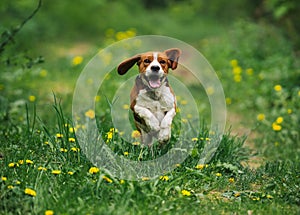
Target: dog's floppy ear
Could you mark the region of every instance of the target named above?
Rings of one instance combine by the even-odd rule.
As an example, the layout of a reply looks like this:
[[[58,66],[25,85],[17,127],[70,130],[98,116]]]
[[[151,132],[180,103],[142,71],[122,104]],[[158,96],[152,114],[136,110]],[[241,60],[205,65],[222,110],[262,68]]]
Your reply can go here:
[[[141,56],[139,55],[140,54],[136,55],[128,59],[127,59],[120,63],[117,69],[117,70],[120,75],[124,75],[134,64],[140,60]]]
[[[171,48],[173,49],[169,49],[164,51],[166,54],[170,62],[170,68],[173,70],[177,68],[179,56],[181,55],[181,50],[177,48]]]

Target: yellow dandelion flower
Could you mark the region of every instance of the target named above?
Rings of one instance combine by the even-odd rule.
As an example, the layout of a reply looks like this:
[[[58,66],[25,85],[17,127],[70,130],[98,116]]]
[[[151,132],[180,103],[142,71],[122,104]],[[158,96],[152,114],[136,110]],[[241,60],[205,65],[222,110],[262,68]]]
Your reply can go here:
[[[101,170],[99,168],[95,167],[91,167],[89,170],[90,175],[91,174],[95,174],[99,172]]]
[[[235,179],[233,178],[229,178],[229,180],[227,180],[231,183],[234,183],[235,181]]]
[[[186,191],[185,189],[181,191],[181,194],[184,196],[191,196],[191,192],[187,190]]]
[[[257,115],[257,120],[259,121],[261,121],[265,120],[265,115],[261,113]]]
[[[118,41],[121,40],[126,39],[127,38],[125,33],[120,31],[121,32],[117,32],[115,36]]]
[[[283,121],[284,120],[283,117],[278,117],[276,120],[277,125],[278,124],[281,124]]]
[[[129,151],[128,153],[127,151],[123,153],[125,155],[123,156],[128,156],[129,155]]]
[[[130,106],[128,104],[124,104],[123,107],[124,110],[129,110]]]
[[[108,131],[113,132],[117,133],[118,131],[118,130],[114,128],[109,128],[111,129]]]
[[[107,139],[107,141],[105,142],[109,142],[113,137],[113,132],[110,131],[106,133]]]
[[[230,61],[230,65],[233,67],[237,67],[238,65],[238,61],[235,59],[234,59]]]
[[[203,164],[199,164],[194,168],[201,170],[206,166]]]
[[[21,165],[24,164],[24,160],[19,160],[18,163],[19,164]]]
[[[275,131],[280,131],[282,128],[282,126],[277,124],[275,121],[273,124],[272,122],[272,129]]]
[[[35,163],[31,160],[27,159],[25,162],[27,163],[25,164],[31,164]]]
[[[142,181],[149,181],[151,179],[148,177],[142,177],[142,179],[141,177]]]
[[[168,181],[169,179],[169,177],[165,175],[164,176],[160,176],[160,180],[164,181]]]
[[[75,142],[75,138],[71,137],[67,140],[70,140],[68,141],[74,143]]]
[[[126,33],[128,38],[133,37],[137,36],[136,35],[136,30],[132,28],[126,31]]]
[[[30,95],[28,98],[29,101],[31,102],[35,102],[36,101],[36,97],[34,95]]]
[[[120,184],[124,184],[125,182],[125,180],[121,179],[120,182]]]
[[[10,163],[9,162],[8,167],[13,168],[13,167],[17,167],[19,165],[16,163],[12,163],[14,162]]]
[[[282,91],[282,86],[280,85],[275,85],[274,88],[275,91],[278,92]]]
[[[236,75],[240,75],[242,72],[242,68],[238,66],[236,67],[234,67],[232,71],[233,74]]]
[[[193,143],[194,142],[198,141],[198,138],[194,137],[195,138],[192,138]]]
[[[47,70],[43,69],[42,69],[39,74],[41,78],[42,77],[46,77],[48,72]]]
[[[52,172],[51,173],[55,175],[57,175],[61,174],[61,170],[52,170]]]
[[[266,197],[269,199],[272,199],[274,197],[268,194]]]
[[[1,179],[3,181],[7,181],[7,177],[2,176]]]
[[[217,177],[221,177],[223,175],[221,173],[217,173],[215,174]]]
[[[72,60],[72,65],[75,66],[76,66],[82,63],[83,61],[83,57],[81,56],[75,56]]]
[[[181,100],[180,103],[181,105],[185,105],[188,104],[187,100]]]
[[[176,167],[181,167],[181,164],[175,164]]]
[[[28,188],[27,188],[24,190],[25,194],[26,194],[30,196],[31,196],[35,197],[36,195],[36,191],[32,189]]]
[[[60,151],[64,153],[68,152],[69,151],[65,148],[60,148]]]
[[[47,141],[44,142],[45,145],[49,145],[49,142]]]
[[[91,119],[94,119],[95,118],[95,114],[94,110],[90,110],[92,109],[88,110],[89,111],[85,112],[85,116]]]
[[[206,90],[206,93],[209,95],[213,95],[215,91],[216,90],[212,87],[208,87]]]
[[[13,189],[15,187],[12,185],[8,185],[7,188],[9,189]]]
[[[242,78],[242,76],[240,75],[234,75],[234,81],[238,83],[241,82]]]
[[[74,175],[74,172],[70,171],[68,171],[67,174],[70,175]]]
[[[79,152],[80,150],[80,149],[76,147],[72,147],[70,150],[74,152]]]
[[[132,131],[132,135],[131,133],[132,138],[139,138],[141,135],[139,131],[137,130]]]
[[[18,181],[15,181],[16,186],[17,185],[21,184],[21,182],[17,180]]]
[[[131,144],[135,146],[141,145],[140,144],[140,142],[136,141]]]
[[[44,167],[40,166],[39,168],[38,166],[38,170],[41,171],[46,171],[48,170]]]
[[[106,182],[111,183],[113,182],[109,177],[105,176],[102,177]]]
[[[181,119],[182,123],[187,123],[189,121],[187,119],[183,118]]]
[[[238,192],[233,195],[236,197],[238,197],[242,194]]]
[[[70,133],[75,133],[76,132],[76,128],[70,127],[69,130]]]
[[[45,215],[54,215],[54,211],[52,210],[46,210],[45,213]]]
[[[98,95],[96,96],[95,96],[94,100],[95,102],[99,102],[101,97]]]
[[[57,133],[56,136],[58,138],[63,138],[63,134],[59,133]]]
[[[233,104],[232,103],[232,99],[230,98],[226,98],[225,100],[227,105]]]
[[[253,74],[253,69],[252,68],[248,68],[247,70],[246,68],[246,74],[250,76],[254,75]]]

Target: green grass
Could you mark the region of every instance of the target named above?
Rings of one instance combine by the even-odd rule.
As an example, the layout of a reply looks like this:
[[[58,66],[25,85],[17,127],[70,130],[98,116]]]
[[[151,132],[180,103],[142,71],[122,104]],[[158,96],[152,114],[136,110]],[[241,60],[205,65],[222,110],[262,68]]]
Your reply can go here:
[[[2,123],[1,146],[1,154],[5,157],[1,159],[2,170],[1,189],[1,208],[2,214],[41,214],[49,208],[59,214],[148,214],[152,213],[161,214],[213,214],[238,212],[243,213],[250,211],[254,213],[265,214],[271,213],[280,214],[287,210],[291,214],[297,214],[299,201],[299,164],[289,162],[280,162],[268,163],[255,171],[243,166],[239,163],[249,158],[249,152],[243,147],[244,139],[233,137],[226,133],[212,161],[208,164],[197,168],[199,154],[207,136],[205,127],[199,134],[199,139],[193,152],[187,159],[171,172],[149,181],[146,176],[137,181],[122,180],[111,175],[103,169],[96,173],[90,173],[89,169],[94,165],[79,151],[71,149],[81,148],[70,138],[75,137],[73,133],[69,131],[68,121],[57,102],[54,106],[57,118],[57,124],[52,129],[39,123],[33,127],[35,116],[29,115],[25,125],[4,126]],[[129,158],[136,159],[131,153],[135,154],[142,149],[137,146],[128,146],[124,150],[130,152]],[[36,196],[31,196],[24,193],[26,187],[36,191]],[[112,141],[124,148],[117,137]],[[59,170],[59,174],[54,174],[53,170]],[[189,191],[183,196],[183,190]],[[57,134],[64,134],[59,138]],[[11,163],[16,164],[10,168]],[[137,147],[135,152],[132,147]]]
[[[178,113],[173,125],[173,134],[170,144],[164,148],[153,147],[154,156],[158,157],[168,152],[178,139],[186,144],[194,141],[195,145],[188,157],[173,170],[152,178],[145,175],[137,180],[124,180],[113,175],[106,169],[101,167],[99,172],[89,172],[95,165],[89,160],[78,142],[71,117],[72,94],[78,77],[84,66],[98,49],[95,44],[84,44],[88,51],[81,51],[83,43],[78,43],[70,48],[62,49],[62,41],[48,45],[49,49],[35,48],[35,52],[41,52],[46,59],[45,63],[29,68],[7,66],[1,71],[0,88],[0,214],[44,214],[48,210],[52,210],[56,214],[300,214],[299,121],[300,117],[299,60],[294,56],[292,45],[276,27],[262,23],[258,24],[250,21],[237,21],[233,24],[226,23],[223,27],[214,25],[215,21],[209,18],[194,20],[186,29],[190,34],[177,30],[183,25],[171,16],[167,16],[168,23],[157,27],[154,33],[162,34],[167,33],[171,36],[187,41],[203,53],[215,69],[222,83],[226,97],[228,112],[238,116],[244,127],[251,130],[255,135],[251,137],[233,135],[240,125],[234,125],[226,131],[220,145],[209,163],[198,166],[199,157],[205,145],[209,144],[209,121],[210,109],[208,100],[202,86],[182,77],[192,95],[201,96],[197,103],[201,120],[200,129],[193,135],[196,139],[180,134],[180,124],[183,119],[187,124],[193,120]],[[111,133],[113,126],[110,105],[113,101],[115,91],[126,78],[117,77],[112,71],[109,81],[100,90],[96,110],[96,117],[100,133],[109,148],[116,154],[130,160],[138,161],[151,160],[153,156],[151,150],[131,143],[139,140],[128,135],[131,141],[123,140],[121,131]],[[117,34],[125,34],[127,25],[133,24],[136,28],[145,18],[138,19],[131,17],[125,24],[101,36],[101,48],[117,40]],[[146,25],[136,32],[141,35],[151,32],[150,25]],[[161,11],[156,11],[148,18],[155,22],[162,16]],[[254,156],[264,161],[256,168],[250,165]],[[83,57],[83,62],[74,66],[72,61],[76,55]],[[32,195],[24,193],[27,187],[37,192]],[[185,20],[183,15],[179,10],[178,19]],[[121,16],[127,16],[129,12],[123,11]],[[111,23],[119,23],[117,19]]]

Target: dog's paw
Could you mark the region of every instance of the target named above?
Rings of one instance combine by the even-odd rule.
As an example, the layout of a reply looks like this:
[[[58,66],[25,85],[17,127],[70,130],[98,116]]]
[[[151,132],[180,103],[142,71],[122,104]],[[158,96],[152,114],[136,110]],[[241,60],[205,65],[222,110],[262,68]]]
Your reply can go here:
[[[155,118],[153,118],[149,120],[148,123],[147,123],[152,133],[153,131],[156,132],[160,130],[160,128],[159,121]]]
[[[171,127],[172,121],[173,118],[166,116],[161,122],[160,127],[163,128],[167,128]]]
[[[169,127],[165,127],[167,128],[161,128],[158,135],[158,141],[162,143],[167,142],[168,142],[171,137],[171,128]]]

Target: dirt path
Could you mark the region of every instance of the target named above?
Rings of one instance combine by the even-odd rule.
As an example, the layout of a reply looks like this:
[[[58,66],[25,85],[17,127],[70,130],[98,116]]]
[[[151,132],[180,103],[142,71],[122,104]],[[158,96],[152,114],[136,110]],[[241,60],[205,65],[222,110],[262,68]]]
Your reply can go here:
[[[250,128],[246,126],[246,123],[241,115],[228,111],[227,114],[227,128],[231,128],[230,129],[233,136],[241,137],[246,136],[247,138],[244,144],[245,147],[249,148],[252,152],[253,154],[257,154],[257,155],[250,157],[249,161],[241,163],[245,166],[249,166],[251,168],[255,169],[259,167],[265,162],[262,156],[258,154],[258,151],[255,145],[255,140],[259,134],[254,131]]]

